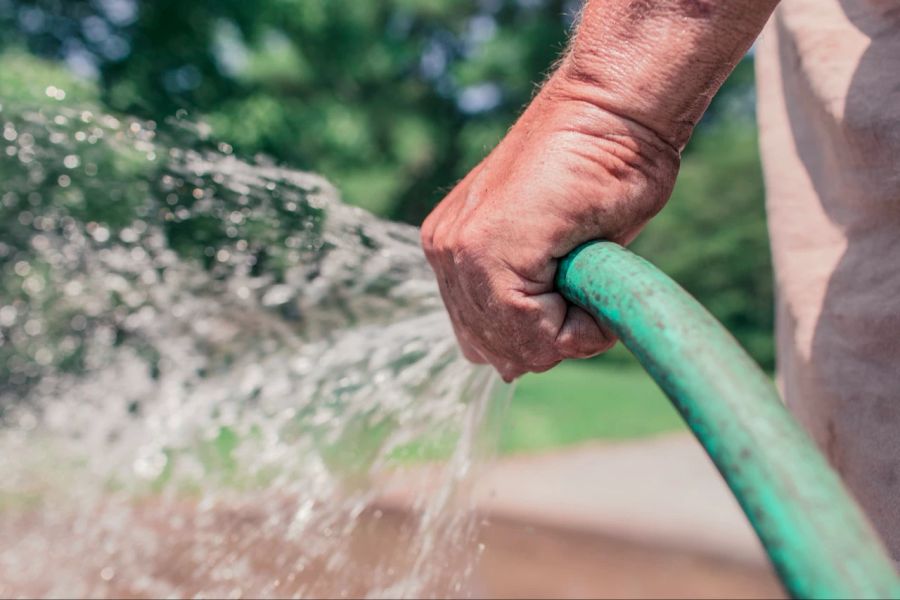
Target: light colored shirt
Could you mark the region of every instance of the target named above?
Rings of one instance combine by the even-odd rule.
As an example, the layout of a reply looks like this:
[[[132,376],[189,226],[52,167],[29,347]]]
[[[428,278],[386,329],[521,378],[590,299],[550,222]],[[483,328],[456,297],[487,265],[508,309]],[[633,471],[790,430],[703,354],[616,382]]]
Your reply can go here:
[[[900,559],[900,0],[783,0],[759,42],[757,57],[758,107],[770,229],[777,290],[777,339],[779,383],[789,408],[812,435],[862,505],[896,559]]]

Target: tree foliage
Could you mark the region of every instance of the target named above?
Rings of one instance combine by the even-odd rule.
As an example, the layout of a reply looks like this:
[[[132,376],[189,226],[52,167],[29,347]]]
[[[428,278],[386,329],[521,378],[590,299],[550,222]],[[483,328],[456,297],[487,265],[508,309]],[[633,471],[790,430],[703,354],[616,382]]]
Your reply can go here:
[[[243,153],[263,152],[295,166],[318,171],[338,182],[349,200],[382,214],[413,221],[420,220],[444,188],[463,175],[500,136],[532,93],[533,85],[565,45],[566,27],[574,15],[575,3],[459,0],[264,0],[147,1],[109,0],[8,0],[6,18],[19,24],[19,42],[40,53],[97,71],[108,107],[158,121],[182,108],[211,123],[215,132]]]
[[[176,114],[209,124],[214,138],[228,142],[241,155],[265,154],[282,163],[323,173],[338,185],[347,200],[387,217],[418,223],[438,199],[502,137],[562,50],[580,3],[573,0],[239,0],[0,0],[0,45],[67,63],[72,69],[95,79],[98,100],[108,109],[163,123]],[[727,82],[686,151],[682,173],[672,201],[635,244],[635,249],[651,258],[697,296],[767,366],[772,364],[771,280],[752,109],[752,61],[747,59]],[[0,67],[0,95],[5,99],[20,93],[6,76],[8,57]]]

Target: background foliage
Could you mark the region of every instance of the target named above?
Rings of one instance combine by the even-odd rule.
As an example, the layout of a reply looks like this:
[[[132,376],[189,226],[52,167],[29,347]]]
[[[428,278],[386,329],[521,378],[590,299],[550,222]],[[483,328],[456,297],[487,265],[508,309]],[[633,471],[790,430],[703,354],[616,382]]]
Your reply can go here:
[[[449,187],[488,152],[516,117],[563,48],[580,3],[575,0],[197,0],[0,0],[0,103],[15,97],[37,70],[54,68],[25,54],[62,63],[84,81],[70,86],[77,96],[95,98],[108,109],[164,123],[176,114],[209,123],[213,138],[225,141],[241,154],[264,153],[279,162],[325,174],[343,190],[346,199],[386,217],[417,223]],[[673,200],[635,244],[635,249],[654,261],[701,299],[767,368],[773,365],[771,279],[753,113],[752,58],[746,59],[727,82],[689,146]]]

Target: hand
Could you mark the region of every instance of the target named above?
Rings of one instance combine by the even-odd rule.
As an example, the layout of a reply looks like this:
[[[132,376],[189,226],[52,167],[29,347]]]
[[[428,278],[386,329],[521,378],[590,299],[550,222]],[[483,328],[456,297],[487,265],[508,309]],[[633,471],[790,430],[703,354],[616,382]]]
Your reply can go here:
[[[496,149],[461,181],[425,220],[421,234],[424,251],[435,273],[463,353],[471,361],[492,364],[508,382],[526,372],[544,372],[566,358],[590,357],[610,348],[616,339],[585,311],[566,302],[553,288],[557,261],[583,242],[599,238],[627,244],[665,203],[671,193],[679,162],[679,149],[648,128],[597,105],[588,94],[582,94],[583,83],[568,80],[565,69],[557,71]]]

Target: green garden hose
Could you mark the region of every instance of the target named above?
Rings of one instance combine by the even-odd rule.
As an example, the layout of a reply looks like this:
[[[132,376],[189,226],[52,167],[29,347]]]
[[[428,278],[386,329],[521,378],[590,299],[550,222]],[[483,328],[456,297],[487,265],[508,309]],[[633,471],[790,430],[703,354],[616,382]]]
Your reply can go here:
[[[756,531],[790,595],[805,598],[900,598],[900,580],[888,555],[863,514],[811,440],[784,407],[769,377],[761,370],[731,336],[695,299],[653,265],[618,245],[607,242],[593,242],[575,250],[561,262],[557,278],[558,289],[568,300],[589,311],[618,335],[672,401],[725,478]]]

